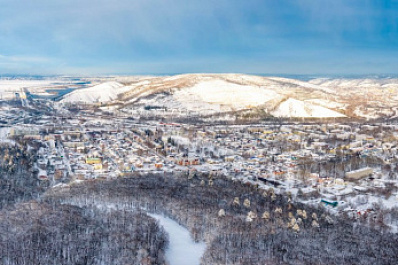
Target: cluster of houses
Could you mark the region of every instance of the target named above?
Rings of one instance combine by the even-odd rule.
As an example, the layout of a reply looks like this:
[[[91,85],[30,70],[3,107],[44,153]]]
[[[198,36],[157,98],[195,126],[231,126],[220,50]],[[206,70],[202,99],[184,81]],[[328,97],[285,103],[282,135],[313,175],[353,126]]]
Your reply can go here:
[[[180,172],[188,174],[195,171],[225,174],[229,177],[266,188],[271,187],[276,190],[289,190],[296,194],[316,194],[325,199],[343,199],[354,194],[365,193],[370,189],[396,183],[394,169],[398,160],[398,126],[392,125],[330,124],[293,124],[285,125],[275,124],[252,126],[199,126],[170,123],[136,123],[132,120],[97,118],[94,113],[91,117],[75,117],[67,119],[51,119],[57,123],[51,124],[49,118],[38,125],[14,127],[10,130],[10,137],[25,141],[29,145],[39,146],[34,170],[38,172],[38,179],[45,181],[50,181],[54,184],[76,180],[80,181],[94,179],[115,178],[139,172]]]

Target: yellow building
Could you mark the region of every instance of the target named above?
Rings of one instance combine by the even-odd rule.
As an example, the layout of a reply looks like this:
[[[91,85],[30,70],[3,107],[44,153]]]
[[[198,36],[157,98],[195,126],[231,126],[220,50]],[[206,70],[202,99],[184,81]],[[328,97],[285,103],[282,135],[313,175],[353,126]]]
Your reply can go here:
[[[91,158],[86,158],[86,164],[102,164],[101,158],[95,157],[89,157]]]

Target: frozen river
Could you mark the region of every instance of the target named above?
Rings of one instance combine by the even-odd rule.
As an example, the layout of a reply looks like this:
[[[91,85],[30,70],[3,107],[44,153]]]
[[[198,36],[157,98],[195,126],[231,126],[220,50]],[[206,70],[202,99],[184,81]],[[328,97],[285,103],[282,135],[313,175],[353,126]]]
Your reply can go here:
[[[188,230],[173,220],[169,218],[160,215],[147,213],[148,215],[158,220],[160,225],[162,225],[169,236],[169,247],[166,251],[166,259],[170,265],[200,265],[200,260],[206,248],[206,244],[202,242],[200,243],[195,243],[191,237]]]

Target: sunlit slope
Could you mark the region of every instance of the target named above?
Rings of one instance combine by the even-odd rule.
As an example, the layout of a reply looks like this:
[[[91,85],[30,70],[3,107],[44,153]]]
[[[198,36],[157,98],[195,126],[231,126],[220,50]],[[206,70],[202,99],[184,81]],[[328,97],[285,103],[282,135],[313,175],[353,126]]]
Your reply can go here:
[[[260,111],[274,117],[337,118],[341,117],[374,118],[387,116],[392,117],[397,115],[395,109],[397,97],[398,79],[315,79],[307,81],[278,77],[267,77],[239,74],[185,74],[183,75],[135,78],[133,81],[126,78],[103,83],[96,86],[77,90],[65,96],[62,102],[70,102],[101,103],[111,105],[117,105],[118,109],[137,111],[141,109],[163,109],[164,111],[185,112],[191,115],[211,115],[223,113],[233,113],[251,110]]]

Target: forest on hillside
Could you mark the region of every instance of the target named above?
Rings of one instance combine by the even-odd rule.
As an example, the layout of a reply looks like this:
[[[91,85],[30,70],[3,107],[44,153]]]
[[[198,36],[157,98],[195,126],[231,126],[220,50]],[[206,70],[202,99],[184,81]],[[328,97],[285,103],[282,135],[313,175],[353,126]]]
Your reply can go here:
[[[208,247],[202,259],[202,264],[355,264],[393,264],[398,256],[398,236],[383,228],[382,220],[375,219],[373,226],[341,217],[330,215],[322,208],[292,202],[289,194],[281,195],[275,194],[272,189],[266,191],[258,189],[254,186],[232,181],[223,176],[196,173],[187,175],[148,174],[108,181],[91,181],[51,190],[46,195],[44,200],[48,203],[59,203],[91,208],[105,208],[110,206],[121,211],[132,209],[144,209],[149,212],[160,213],[170,217],[189,229],[195,241],[205,240]]]

